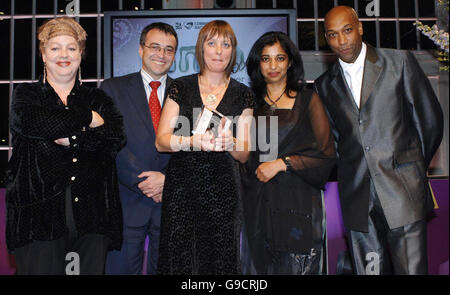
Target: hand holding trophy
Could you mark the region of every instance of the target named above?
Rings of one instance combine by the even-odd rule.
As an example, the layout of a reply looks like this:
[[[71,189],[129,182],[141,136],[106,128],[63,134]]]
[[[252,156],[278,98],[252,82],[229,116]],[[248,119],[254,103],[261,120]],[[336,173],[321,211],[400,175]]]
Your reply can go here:
[[[230,120],[225,117],[223,117],[220,122],[218,129],[218,134],[215,138],[215,146],[214,151],[228,151],[233,150],[234,144],[234,138],[231,131],[229,127],[229,122]]]
[[[199,116],[194,129],[194,146],[197,147],[204,151],[213,151],[220,152],[230,150],[232,150],[234,143],[234,139],[230,130],[231,120],[226,117],[222,114],[215,110],[212,110],[204,106]]]

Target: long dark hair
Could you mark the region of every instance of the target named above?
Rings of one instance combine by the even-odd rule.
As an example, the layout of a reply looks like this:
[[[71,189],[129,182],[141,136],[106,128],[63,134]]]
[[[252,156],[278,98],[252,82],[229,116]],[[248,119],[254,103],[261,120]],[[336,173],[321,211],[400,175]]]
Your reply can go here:
[[[304,86],[304,72],[302,59],[298,49],[285,33],[281,32],[267,32],[260,37],[254,44],[251,49],[246,62],[247,72],[251,80],[250,82],[252,90],[254,91],[258,104],[262,104],[264,102],[264,98],[266,91],[266,82],[260,70],[261,54],[265,46],[270,46],[278,42],[286,53],[291,64],[287,72],[287,77],[286,94],[289,96],[290,91],[300,92]]]

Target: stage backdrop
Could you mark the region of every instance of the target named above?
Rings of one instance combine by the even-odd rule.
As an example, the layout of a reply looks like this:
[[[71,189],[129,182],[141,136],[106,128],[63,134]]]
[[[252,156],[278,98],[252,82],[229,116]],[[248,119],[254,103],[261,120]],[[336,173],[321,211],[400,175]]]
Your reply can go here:
[[[297,43],[297,31],[295,25],[295,10],[287,10],[271,10],[270,16],[267,11],[251,10],[244,10],[235,11],[225,10],[165,11],[165,15],[157,14],[151,12],[105,12],[105,24],[104,29],[105,43],[105,79],[112,76],[116,77],[139,71],[141,67],[141,62],[138,52],[140,35],[143,28],[147,25],[154,22],[164,22],[173,26],[178,35],[179,44],[174,62],[168,74],[174,78],[199,72],[199,67],[195,57],[195,47],[198,34],[201,28],[210,21],[219,19],[228,22],[232,27],[238,41],[236,66],[231,77],[249,86],[249,79],[246,72],[245,61],[254,42],[264,33],[270,31],[282,31],[289,35],[293,42]]]

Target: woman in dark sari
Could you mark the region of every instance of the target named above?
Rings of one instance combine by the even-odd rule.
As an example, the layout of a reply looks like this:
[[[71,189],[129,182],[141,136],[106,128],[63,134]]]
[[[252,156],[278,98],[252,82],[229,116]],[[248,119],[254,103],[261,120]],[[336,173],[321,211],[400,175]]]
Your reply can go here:
[[[255,111],[257,136],[258,140],[256,146],[251,153],[248,163],[243,167],[243,203],[245,227],[243,249],[243,274],[326,274],[326,224],[323,200],[323,190],[335,161],[335,153],[331,131],[326,112],[316,92],[304,88],[302,60],[297,48],[283,32],[269,32],[260,37],[252,47],[247,62],[247,69],[258,106]]]

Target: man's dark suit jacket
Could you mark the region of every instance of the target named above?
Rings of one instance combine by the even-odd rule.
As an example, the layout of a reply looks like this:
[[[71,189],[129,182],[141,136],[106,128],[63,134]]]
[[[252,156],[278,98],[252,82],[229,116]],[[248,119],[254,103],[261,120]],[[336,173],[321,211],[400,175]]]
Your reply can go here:
[[[314,82],[316,90],[326,106],[337,144],[338,160],[338,185],[345,228],[350,230],[367,232],[370,186],[371,178],[389,226],[392,229],[424,219],[434,206],[426,176],[426,170],[442,139],[443,131],[443,113],[428,79],[411,52],[389,49],[377,49],[367,45],[367,49],[359,110],[348,87],[342,70],[338,61],[325,73]]]
[[[102,83],[101,87],[113,100],[116,106],[123,116],[123,120],[125,131],[127,138],[127,144],[118,154],[116,158],[119,182],[120,194],[123,212],[124,224],[130,226],[142,226],[148,221],[152,206],[160,206],[162,203],[155,203],[152,199],[145,196],[138,187],[138,183],[146,179],[137,177],[142,171],[158,171],[164,173],[165,168],[169,158],[168,154],[159,153],[156,149],[155,144],[155,133],[143,83],[141,74],[139,72],[106,80]],[[165,94],[172,80],[167,77]]]

